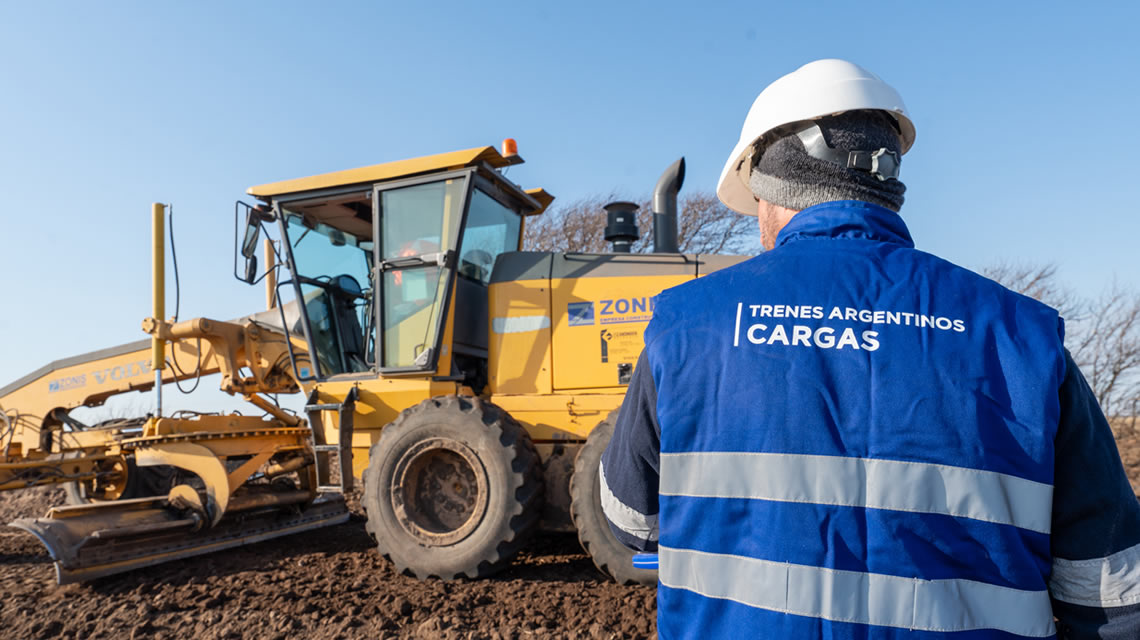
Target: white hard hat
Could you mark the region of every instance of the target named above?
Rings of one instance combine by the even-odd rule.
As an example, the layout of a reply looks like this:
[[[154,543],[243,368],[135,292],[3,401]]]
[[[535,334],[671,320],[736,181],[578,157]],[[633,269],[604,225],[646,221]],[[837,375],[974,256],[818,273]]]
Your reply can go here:
[[[872,109],[889,112],[897,121],[901,134],[901,153],[907,153],[916,138],[914,126],[897,91],[874,74],[850,62],[836,59],[825,59],[809,63],[773,82],[759,94],[746,117],[739,140],[728,159],[718,182],[717,195],[726,206],[742,214],[757,215],[757,200],[749,186],[751,163],[756,143],[766,134],[782,126],[848,111]]]

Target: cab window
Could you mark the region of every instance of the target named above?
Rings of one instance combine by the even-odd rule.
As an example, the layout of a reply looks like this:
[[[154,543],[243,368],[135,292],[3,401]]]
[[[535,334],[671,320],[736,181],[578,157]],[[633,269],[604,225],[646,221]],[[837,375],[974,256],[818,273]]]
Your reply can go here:
[[[485,285],[490,281],[491,270],[498,255],[505,252],[518,250],[521,218],[517,212],[506,207],[477,188],[473,193],[458,263],[458,273],[466,278],[477,281]]]

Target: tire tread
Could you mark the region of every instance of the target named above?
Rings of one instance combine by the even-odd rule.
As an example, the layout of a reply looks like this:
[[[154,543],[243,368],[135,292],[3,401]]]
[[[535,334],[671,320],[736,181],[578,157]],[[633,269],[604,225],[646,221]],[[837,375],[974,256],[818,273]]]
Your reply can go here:
[[[409,421],[428,412],[447,412],[459,417],[476,418],[504,449],[514,452],[510,463],[514,496],[508,508],[510,517],[494,536],[499,542],[479,557],[455,567],[448,575],[429,574],[402,563],[386,550],[377,518],[369,517],[365,528],[376,541],[381,554],[394,564],[399,572],[422,579],[433,576],[445,579],[485,577],[503,569],[529,539],[539,524],[543,495],[543,478],[538,453],[525,429],[505,411],[493,404],[478,397],[449,395],[430,398],[402,411],[395,420],[383,428],[380,439],[372,446],[368,465],[364,473],[364,484],[367,489],[362,497],[362,505],[368,515],[382,513],[380,499],[389,489],[376,490],[380,485],[380,462],[386,449],[408,426]]]

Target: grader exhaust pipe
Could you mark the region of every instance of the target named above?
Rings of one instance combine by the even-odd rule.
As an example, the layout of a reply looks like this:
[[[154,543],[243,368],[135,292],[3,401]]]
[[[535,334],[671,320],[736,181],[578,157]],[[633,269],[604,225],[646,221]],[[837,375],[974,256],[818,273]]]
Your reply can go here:
[[[677,201],[677,195],[682,187],[685,175],[685,158],[681,157],[667,168],[658,181],[653,195],[654,253],[679,253],[677,221],[678,210]]]

